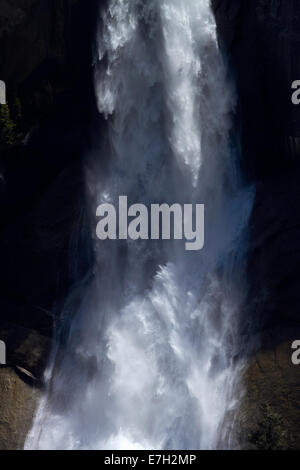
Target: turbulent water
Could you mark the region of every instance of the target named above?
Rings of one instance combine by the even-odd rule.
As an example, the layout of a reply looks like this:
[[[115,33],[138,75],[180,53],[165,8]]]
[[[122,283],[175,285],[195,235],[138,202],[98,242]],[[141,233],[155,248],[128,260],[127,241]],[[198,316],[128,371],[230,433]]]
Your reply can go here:
[[[90,210],[95,214],[97,204],[107,202],[117,205],[120,194],[128,196],[129,203],[201,203],[205,204],[205,248],[201,251],[187,252],[182,241],[94,241],[96,263],[92,281],[73,292],[63,316],[73,310],[73,318],[63,350],[55,350],[47,373],[48,390],[39,408],[25,448],[38,449],[207,449],[236,447],[234,420],[242,389],[240,381],[243,366],[241,336],[242,311],[247,289],[244,273],[247,222],[252,204],[252,192],[241,186],[231,123],[235,104],[234,94],[217,41],[215,23],[208,0],[110,0],[101,12],[97,42],[95,85],[99,111],[107,120],[107,137],[101,153],[90,165],[87,174]],[[95,217],[91,228],[95,233]]]

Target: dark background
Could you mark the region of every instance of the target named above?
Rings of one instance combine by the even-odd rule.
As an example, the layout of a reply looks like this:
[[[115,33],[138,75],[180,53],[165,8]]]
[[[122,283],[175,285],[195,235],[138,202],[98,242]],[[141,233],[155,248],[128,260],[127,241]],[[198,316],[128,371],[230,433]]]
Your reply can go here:
[[[11,116],[17,126],[13,143],[0,142],[0,338],[7,342],[10,367],[23,367],[37,379],[41,378],[48,355],[54,320],[59,321],[59,314],[68,292],[90,269],[93,261],[84,208],[85,191],[83,165],[99,128],[93,89],[93,45],[100,0],[0,0],[0,78],[6,82]],[[241,138],[242,158],[241,164],[245,180],[256,183],[257,195],[250,228],[249,285],[248,303],[245,307],[245,328],[251,323],[254,335],[259,332],[263,339],[261,349],[272,370],[259,377],[254,365],[249,381],[249,402],[246,409],[255,415],[250,402],[258,409],[260,401],[269,402],[285,416],[285,425],[290,428],[289,447],[300,447],[299,410],[299,372],[293,369],[288,376],[282,377],[280,361],[281,347],[300,337],[299,315],[300,307],[300,251],[299,246],[300,224],[300,108],[291,104],[291,83],[300,79],[300,4],[298,0],[212,0],[218,27],[219,41],[235,81],[239,98],[236,114],[236,125]],[[22,115],[17,115],[14,106],[18,99]],[[76,270],[71,255],[77,260]],[[284,400],[289,392],[289,404]]]

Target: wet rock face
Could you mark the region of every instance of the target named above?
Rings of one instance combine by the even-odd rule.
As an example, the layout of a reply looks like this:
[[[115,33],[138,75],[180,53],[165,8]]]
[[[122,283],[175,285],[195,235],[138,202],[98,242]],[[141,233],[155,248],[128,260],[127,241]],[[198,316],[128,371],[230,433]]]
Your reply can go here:
[[[300,155],[296,146],[300,132],[300,107],[291,104],[291,82],[300,78],[299,43],[300,17],[300,5],[298,1],[268,0],[212,0],[217,21],[220,43],[224,46],[235,77],[238,94],[237,124],[241,133],[243,168],[247,179],[256,182],[257,193],[250,226],[249,282],[251,286],[248,301],[247,316],[251,317],[253,332],[259,339],[255,357],[249,359],[245,378],[246,390],[240,427],[243,432],[242,442],[245,448],[261,448],[269,444],[273,448],[300,448],[299,434],[300,369],[291,363],[291,343],[300,337],[300,269],[299,227],[300,201]],[[272,435],[270,428],[275,430]]]
[[[0,339],[7,343],[7,367],[0,370],[0,392],[1,396],[0,413],[0,449],[21,448],[30,425],[51,347],[54,317],[58,318],[71,286],[84,276],[90,268],[88,223],[84,220],[85,187],[82,160],[86,154],[89,137],[92,108],[93,85],[91,64],[93,25],[97,17],[98,1],[66,0],[2,0],[0,6],[0,78],[6,81],[9,101],[13,92],[21,98],[23,111],[28,118],[29,126],[34,126],[26,146],[19,144],[0,154],[0,258]],[[77,265],[70,269],[70,252],[76,257]],[[79,250],[74,255],[74,246]]]
[[[246,393],[242,402],[239,425],[241,446],[246,449],[263,450],[285,450],[289,449],[300,450],[300,410],[299,406],[300,388],[300,367],[293,364],[291,359],[292,355],[291,340],[282,340],[282,333],[279,327],[269,331],[261,338],[262,348],[249,362],[245,377]],[[289,335],[291,337],[300,336],[300,329],[298,325],[298,328],[292,328]]]
[[[0,38],[5,33],[14,30],[18,26],[23,23],[28,15],[30,10],[36,1],[37,0],[2,0],[0,7]]]
[[[1,322],[0,329],[0,336],[7,346],[6,357],[7,355],[7,365],[0,367],[0,394],[1,398],[0,403],[0,450],[19,450],[23,449],[26,437],[31,427],[35,411],[43,389],[43,376],[52,344],[51,340],[34,329],[25,328],[17,324]]]
[[[300,273],[300,248],[299,241],[300,213],[299,209],[300,203],[300,171],[295,169],[270,178],[259,184],[257,188],[257,195],[251,223],[251,247],[249,263],[249,274],[252,284],[250,295],[253,321],[254,320],[256,331],[270,329],[281,326],[283,332],[286,326],[294,325],[299,326],[300,304],[300,293],[299,289]]]
[[[76,282],[69,271],[69,250],[79,228],[84,202],[84,177],[81,164],[88,144],[93,87],[91,62],[93,26],[97,16],[98,0],[90,0],[88,7],[83,0],[45,0],[3,1],[0,6],[0,77],[6,81],[9,101],[13,92],[21,97],[22,111],[26,115],[25,129],[31,129],[26,146],[18,145],[0,154],[0,249],[2,260],[0,268],[0,295],[1,321],[31,329],[36,329],[45,336],[52,336],[52,320],[51,316],[54,301],[61,302],[72,282]],[[87,262],[80,272],[87,270]]]
[[[244,446],[258,448],[267,446],[267,440],[271,441],[271,448],[283,448],[300,449],[299,407],[300,397],[300,367],[292,364],[292,343],[300,338],[300,290],[300,247],[299,243],[300,171],[295,168],[261,181],[257,188],[257,194],[251,224],[251,242],[249,260],[249,278],[251,287],[248,302],[249,308],[248,313],[251,317],[253,333],[259,337],[257,353],[248,362],[249,367],[245,379],[247,392],[242,412],[243,412]],[[277,431],[271,434],[273,428]],[[249,441],[248,436],[252,436]]]
[[[294,106],[291,101],[291,82],[300,77],[299,46],[300,9],[299,2],[275,0],[254,0],[250,2],[242,0],[213,0],[213,5],[217,21],[220,41],[225,47],[236,78],[239,106],[237,111],[242,143],[242,159],[246,177],[257,184],[257,195],[250,227],[251,234],[249,265],[249,277],[252,285],[250,298],[251,314],[255,320],[255,329],[263,331],[281,325],[283,329],[292,322],[298,323],[300,310],[299,283],[299,219],[300,197],[299,187],[300,169],[300,155],[292,154],[288,141],[300,135],[300,106]]]
[[[0,7],[0,78],[7,83],[8,100],[12,101],[16,95],[21,99],[23,114],[26,118],[27,129],[39,123],[44,116],[48,115],[56,101],[62,102],[62,93],[72,95],[72,99],[83,100],[90,104],[90,78],[92,59],[92,44],[100,1],[94,0],[87,2],[83,0],[2,0]]]
[[[25,436],[30,426],[44,369],[51,346],[54,300],[57,316],[70,287],[77,279],[69,272],[69,254],[74,242],[84,254],[76,276],[83,276],[91,264],[87,249],[89,234],[78,236],[78,228],[85,225],[81,210],[85,191],[81,163],[89,140],[91,107],[94,100],[91,76],[93,23],[97,17],[99,0],[0,0],[0,78],[7,82],[9,92],[14,89],[20,96],[30,124],[39,124],[28,147],[15,148],[6,156],[1,155],[0,204],[1,213],[0,230],[0,338],[7,342],[9,367],[0,370],[0,449],[22,448]],[[220,42],[225,46],[236,80],[239,99],[237,123],[241,131],[243,167],[248,178],[260,181],[251,227],[251,253],[249,265],[251,284],[249,313],[255,320],[255,333],[264,332],[257,356],[250,360],[246,379],[247,391],[242,416],[243,440],[245,447],[258,447],[247,439],[249,434],[262,436],[265,431],[263,420],[282,420],[289,437],[286,446],[299,449],[299,371],[290,362],[290,345],[292,340],[300,339],[299,323],[300,299],[299,288],[300,274],[299,225],[300,203],[298,157],[285,142],[300,136],[300,108],[290,105],[290,81],[300,78],[299,44],[300,4],[298,0],[212,0],[218,26]],[[267,403],[272,411],[260,408]]]
[[[64,35],[65,21],[64,2],[55,0],[51,2],[35,0],[5,0],[1,2],[0,11],[0,47],[1,51],[0,68],[4,81],[15,83],[20,83],[36,68],[51,55],[57,61],[64,59],[66,45],[65,44]]]
[[[299,164],[299,154],[291,147],[290,138],[292,143],[300,134],[300,108],[291,104],[291,83],[300,78],[299,45],[300,13],[299,2],[275,0],[271,1],[259,0],[248,1],[244,0],[212,0],[217,22],[220,40],[227,51],[235,75],[239,99],[238,114],[238,125],[240,129],[243,152],[243,167],[248,178],[259,179]]]
[[[17,371],[11,368],[0,368],[0,414],[1,418],[0,423],[0,450],[19,450],[23,449],[24,444],[27,434],[30,429],[35,410],[41,390],[30,383],[30,376],[28,382],[25,374],[21,371]]]

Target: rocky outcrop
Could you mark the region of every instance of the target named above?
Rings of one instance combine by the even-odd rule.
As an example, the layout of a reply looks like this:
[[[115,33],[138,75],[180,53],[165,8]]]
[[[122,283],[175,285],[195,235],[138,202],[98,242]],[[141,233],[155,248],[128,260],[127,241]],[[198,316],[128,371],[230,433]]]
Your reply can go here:
[[[300,389],[300,371],[299,366],[294,365],[291,360],[292,352],[290,339],[283,341],[281,328],[279,327],[267,332],[261,339],[262,347],[249,361],[245,377],[246,394],[242,401],[240,420],[237,427],[240,431],[240,438],[241,446],[246,449],[261,450],[300,450],[300,409],[299,405]],[[300,336],[300,327],[290,330],[289,338]]]
[[[40,122],[51,113],[57,101],[61,107],[65,98],[77,100],[80,106],[91,107],[90,95],[92,91],[89,83],[92,60],[92,41],[100,2],[93,0],[87,2],[80,0],[2,0],[0,7],[0,77],[7,83],[8,99],[11,103],[17,94],[21,99],[26,129]]]
[[[1,211],[0,230],[0,339],[7,341],[8,367],[0,369],[0,449],[21,448],[42,386],[42,376],[51,346],[53,320],[57,321],[69,289],[89,270],[92,260],[88,231],[80,229],[88,226],[81,208],[85,193],[82,163],[90,138],[94,101],[91,71],[92,58],[91,45],[99,1],[94,0],[2,0],[0,6],[0,79],[7,81],[9,102],[13,96],[21,97],[24,133],[30,130],[26,146],[19,145],[0,155],[0,207]],[[253,326],[253,334],[260,338],[260,345],[251,358],[245,379],[247,391],[240,415],[241,440],[245,448],[259,448],[264,445],[270,421],[276,431],[272,445],[279,448],[299,448],[299,369],[291,363],[290,344],[300,337],[299,323],[300,297],[298,286],[300,274],[299,223],[299,156],[296,143],[300,136],[300,107],[291,106],[290,93],[292,80],[300,79],[300,67],[298,62],[300,10],[297,2],[274,0],[212,0],[218,26],[219,37],[235,76],[239,99],[236,122],[241,134],[244,175],[257,185],[257,195],[251,225],[249,276],[251,283],[247,313]],[[70,251],[78,262],[70,271]]]
[[[251,224],[251,242],[249,262],[249,278],[251,282],[247,315],[251,316],[252,334],[259,338],[256,354],[250,358],[245,380],[247,393],[242,409],[243,417],[241,427],[244,431],[243,444],[246,448],[300,449],[300,366],[292,365],[292,343],[300,338],[300,293],[299,289],[300,277],[300,252],[299,235],[300,221],[299,217],[300,199],[299,185],[300,177],[300,169],[295,167],[289,171],[285,170],[261,181],[257,187],[257,194]]]
[[[300,293],[299,289],[300,277],[299,213],[300,205],[299,183],[300,179],[300,155],[296,146],[300,135],[300,108],[291,103],[291,83],[300,78],[300,71],[298,59],[299,45],[300,8],[298,2],[275,0],[271,1],[261,0],[212,0],[217,20],[220,42],[225,49],[235,75],[238,93],[237,125],[241,133],[243,166],[245,177],[256,185],[257,193],[250,226],[249,280],[250,286],[245,322],[246,329],[251,324],[253,336],[258,337],[258,344],[253,357],[248,358],[248,368],[245,379],[247,393],[242,410],[243,445],[247,448],[300,448],[299,436],[300,368],[291,363],[291,346],[293,341],[300,338]],[[270,431],[271,426],[275,430],[273,436]]]
[[[212,0],[218,26],[220,42],[229,52],[228,56],[235,75],[239,99],[237,123],[241,132],[243,163],[243,167],[248,178],[260,179],[298,164],[299,158],[297,151],[296,139],[300,136],[300,107],[294,106],[291,101],[291,83],[300,78],[300,66],[298,58],[299,44],[300,8],[298,2],[277,0],[254,0],[250,2],[246,0]]]
[[[43,384],[43,374],[49,355],[54,322],[59,324],[60,314],[69,291],[86,273],[91,265],[88,225],[83,211],[85,196],[84,173],[82,167],[83,159],[87,152],[93,111],[92,38],[98,2],[93,0],[87,3],[81,0],[2,0],[0,7],[0,78],[6,80],[9,104],[13,95],[21,97],[23,120],[22,125],[25,132],[31,131],[26,138],[26,145],[19,144],[5,150],[0,150],[0,208],[1,212],[0,229],[0,339],[7,343],[7,367],[0,370],[1,403],[0,408],[0,449],[22,448],[25,436],[31,422],[36,399]],[[72,253],[77,262],[70,259]]]
[[[19,450],[23,449],[25,439],[27,434],[30,429],[36,406],[40,395],[39,388],[32,384],[30,375],[20,369],[6,368],[0,368],[0,393],[1,397],[0,406],[0,450]]]
[[[300,299],[299,283],[300,277],[300,246],[299,242],[300,218],[299,208],[300,204],[300,168],[294,168],[293,170],[274,175],[258,184],[256,200],[252,218],[251,231],[251,247],[249,265],[249,272],[252,282],[252,286],[250,294],[252,315],[255,320],[255,330],[260,331],[281,327],[283,336],[286,327],[287,331],[295,330],[290,339],[297,340],[297,329],[299,329]]]
[[[10,83],[14,82],[19,83],[23,81],[46,60],[50,57],[57,62],[63,62],[66,54],[66,47],[64,35],[65,26],[64,23],[66,21],[64,9],[69,7],[70,2],[59,1],[55,0],[51,2],[32,0],[2,0],[0,10],[0,40],[1,56],[0,67],[5,81]]]

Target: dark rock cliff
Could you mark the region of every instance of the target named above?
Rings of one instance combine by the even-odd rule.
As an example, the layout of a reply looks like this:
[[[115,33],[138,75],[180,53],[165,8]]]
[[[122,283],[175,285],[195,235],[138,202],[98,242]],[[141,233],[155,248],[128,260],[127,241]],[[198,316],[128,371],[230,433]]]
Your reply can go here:
[[[0,448],[21,448],[32,417],[32,411],[50,349],[54,317],[59,314],[68,291],[89,269],[91,260],[89,253],[89,234],[82,210],[85,194],[82,160],[87,152],[93,111],[92,44],[98,9],[98,0],[1,0],[0,5],[0,78],[6,82],[9,106],[16,96],[20,99],[22,107],[21,131],[27,142],[26,147],[19,141],[12,147],[0,149],[0,260],[0,338],[6,342],[8,367],[0,369],[0,385],[1,393]],[[76,270],[70,270],[70,257],[75,245],[78,251]],[[85,256],[79,257],[81,249]]]
[[[282,435],[285,439],[281,446],[300,449],[300,368],[291,363],[291,343],[300,337],[300,215],[300,195],[299,191],[300,173],[300,106],[292,105],[292,81],[300,79],[300,62],[298,58],[300,50],[300,3],[296,0],[212,0],[217,21],[220,43],[224,47],[235,77],[238,94],[237,124],[241,134],[242,162],[245,178],[255,183],[257,191],[250,229],[249,281],[250,289],[246,314],[253,326],[252,334],[258,336],[260,346],[250,364],[246,377],[248,388],[243,415],[245,445],[249,447],[248,436],[252,434],[262,435],[262,423],[275,418],[282,423]],[[262,417],[265,404],[269,407],[268,416]]]
[[[10,148],[0,150],[0,206],[1,210],[0,239],[1,264],[0,269],[0,302],[2,313],[1,320],[13,320],[25,327],[35,327],[45,334],[51,335],[51,320],[48,313],[52,309],[53,299],[61,296],[67,291],[69,283],[74,281],[68,271],[69,259],[69,246],[82,214],[81,210],[84,193],[82,158],[88,146],[93,101],[92,64],[92,45],[98,1],[90,1],[88,8],[83,0],[23,0],[9,1],[3,0],[0,6],[0,75],[7,85],[9,104],[14,93],[21,98],[24,126],[24,136],[30,130],[26,137],[27,145],[17,144]]]
[[[31,130],[26,147],[19,142],[11,148],[0,151],[0,260],[0,338],[7,342],[9,367],[0,370],[0,385],[1,397],[0,448],[21,448],[23,443],[32,415],[51,341],[54,311],[58,315],[68,289],[89,270],[91,255],[87,257],[90,233],[77,229],[87,225],[83,219],[82,204],[85,194],[82,164],[91,136],[94,107],[91,67],[92,61],[92,40],[99,1],[92,0],[0,0],[0,79],[5,80],[8,87],[8,100],[12,102],[16,96],[20,98],[23,115],[22,127],[23,137]],[[297,0],[212,0],[218,27],[219,37],[235,77],[239,99],[237,114],[237,124],[241,137],[244,177],[257,184],[257,195],[252,218],[249,265],[250,292],[246,315],[251,315],[254,335],[260,335],[261,345],[254,357],[249,358],[249,368],[246,374],[247,390],[241,415],[242,442],[245,447],[258,447],[248,436],[262,432],[262,420],[272,419],[264,414],[262,406],[267,404],[281,420],[288,437],[281,446],[300,448],[299,430],[300,369],[291,365],[289,344],[300,337],[299,315],[300,301],[299,277],[300,255],[299,243],[300,209],[299,181],[300,175],[300,108],[291,104],[291,82],[300,78],[300,63],[297,59],[300,46],[300,6]],[[69,271],[71,247],[75,244],[85,251],[75,275]]]
[[[260,179],[298,164],[297,141],[300,135],[300,107],[293,105],[291,101],[291,86],[293,81],[299,79],[300,73],[300,64],[298,60],[299,46],[300,4],[295,0],[254,0],[250,2],[246,0],[212,0],[218,25],[219,36],[222,43],[229,52],[229,56],[236,80],[239,98],[239,112],[241,136],[243,151],[243,166],[249,178]]]
[[[254,181],[257,187],[257,195],[252,220],[250,272],[253,283],[252,295],[255,299],[257,309],[264,302],[264,312],[258,320],[257,327],[261,329],[272,327],[284,321],[294,321],[299,324],[300,298],[297,291],[297,281],[299,277],[298,213],[300,204],[299,191],[300,153],[297,149],[297,142],[300,137],[300,106],[292,105],[292,82],[300,78],[300,63],[296,60],[299,52],[300,7],[298,1],[290,0],[284,2],[280,0],[254,0],[250,3],[242,0],[215,0],[213,3],[217,20],[220,40],[227,52],[236,80],[239,100],[237,118],[241,136],[242,154],[242,165],[246,179]]]

